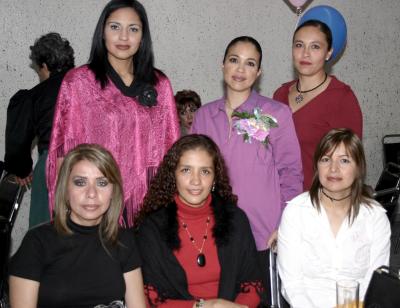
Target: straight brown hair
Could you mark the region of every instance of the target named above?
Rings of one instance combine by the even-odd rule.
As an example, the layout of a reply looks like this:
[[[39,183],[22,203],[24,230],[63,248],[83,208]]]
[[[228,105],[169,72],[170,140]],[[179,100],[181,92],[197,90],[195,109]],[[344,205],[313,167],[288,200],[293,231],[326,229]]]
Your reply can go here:
[[[94,164],[113,186],[112,196],[109,208],[102,218],[99,228],[99,236],[103,246],[110,244],[117,244],[119,226],[118,222],[123,208],[123,195],[122,180],[118,166],[111,153],[99,145],[95,144],[81,144],[76,147],[65,156],[58,175],[55,197],[55,212],[54,225],[58,233],[64,235],[73,233],[67,224],[67,220],[70,209],[68,199],[68,183],[71,172],[74,166],[79,162],[85,160]]]
[[[368,206],[371,206],[372,199],[371,192],[364,183],[366,174],[366,163],[364,150],[361,141],[354,132],[346,128],[338,128],[330,131],[322,138],[315,151],[313,161],[314,175],[311,187],[309,192],[313,206],[317,208],[320,212],[320,190],[322,186],[319,179],[318,172],[318,163],[324,155],[331,155],[340,144],[343,144],[348,154],[355,162],[357,171],[355,179],[351,187],[351,194],[350,198],[351,206],[348,215],[351,224],[358,215],[361,204],[364,203]]]

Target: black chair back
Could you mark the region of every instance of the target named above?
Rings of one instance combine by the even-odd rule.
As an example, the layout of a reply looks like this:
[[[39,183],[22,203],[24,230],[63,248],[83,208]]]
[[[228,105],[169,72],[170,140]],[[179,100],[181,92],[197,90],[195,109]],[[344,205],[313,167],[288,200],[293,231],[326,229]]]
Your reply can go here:
[[[400,191],[400,165],[389,162],[386,166],[382,172],[377,184],[375,188],[374,198],[386,209],[387,213],[389,219],[393,222],[397,207]]]

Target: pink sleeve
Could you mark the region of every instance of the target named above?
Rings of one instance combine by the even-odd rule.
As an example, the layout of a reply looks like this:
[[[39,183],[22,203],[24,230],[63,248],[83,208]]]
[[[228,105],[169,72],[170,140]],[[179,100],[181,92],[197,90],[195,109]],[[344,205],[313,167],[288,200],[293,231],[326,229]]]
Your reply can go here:
[[[175,141],[179,138],[180,134],[180,130],[177,111],[174,97],[172,88],[170,82],[167,77],[163,76],[159,76],[160,80],[157,88],[158,96],[157,100],[163,104],[164,113],[163,121],[164,141],[165,139],[164,148],[164,153],[166,153]]]
[[[57,159],[64,156],[65,132],[67,130],[67,126],[71,125],[71,118],[72,116],[70,112],[71,98],[71,85],[64,79],[60,88],[55,108],[51,135],[46,166],[46,176],[49,198],[49,202],[50,218],[53,214],[54,204],[54,198],[57,176]]]

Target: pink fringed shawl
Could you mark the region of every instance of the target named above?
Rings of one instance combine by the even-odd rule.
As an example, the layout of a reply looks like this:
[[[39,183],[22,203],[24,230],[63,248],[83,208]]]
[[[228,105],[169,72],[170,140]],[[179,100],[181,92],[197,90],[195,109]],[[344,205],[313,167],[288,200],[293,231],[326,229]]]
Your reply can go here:
[[[128,220],[128,227],[133,225],[133,217],[141,203],[147,190],[150,179],[155,172],[164,155],[173,143],[179,136],[179,127],[173,93],[169,80],[163,76],[159,76],[159,81],[156,87],[158,94],[158,105],[150,108],[141,105],[133,99],[122,94],[111,81],[103,91],[93,75],[86,65],[70,71],[64,78],[58,98],[53,123],[53,127],[46,170],[49,193],[49,207],[51,215],[54,207],[54,198],[57,174],[57,159],[65,156],[67,152],[82,143],[96,143],[102,145],[111,152],[119,165],[123,179],[124,197]]]

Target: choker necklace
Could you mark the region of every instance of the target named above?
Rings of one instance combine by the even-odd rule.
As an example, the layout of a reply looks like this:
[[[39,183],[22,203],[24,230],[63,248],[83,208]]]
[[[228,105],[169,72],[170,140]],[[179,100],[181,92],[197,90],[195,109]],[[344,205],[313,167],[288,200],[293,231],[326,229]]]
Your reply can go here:
[[[206,260],[205,256],[203,252],[204,245],[207,238],[208,231],[208,227],[210,222],[210,217],[207,217],[206,224],[205,234],[204,234],[202,243],[201,248],[198,247],[193,237],[188,228],[187,224],[183,221],[181,219],[182,225],[182,226],[185,230],[189,238],[189,239],[193,245],[199,253],[196,259],[196,262],[199,267],[204,267],[206,264]]]
[[[299,79],[297,80],[296,85],[296,89],[299,94],[295,97],[295,100],[296,104],[300,104],[304,99],[303,93],[307,93],[315,90],[324,84],[327,79],[327,73],[325,73],[325,77],[323,81],[320,84],[313,88],[309,90],[301,91],[299,88]]]
[[[321,189],[322,193],[329,199],[330,199],[333,204],[333,201],[341,201],[346,199],[350,197],[351,195],[351,193],[348,195],[342,198],[337,199],[330,196],[326,193],[325,193],[323,189]]]

